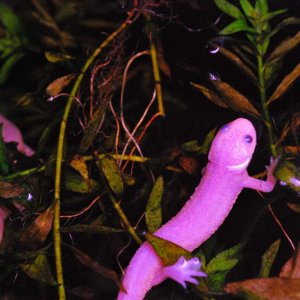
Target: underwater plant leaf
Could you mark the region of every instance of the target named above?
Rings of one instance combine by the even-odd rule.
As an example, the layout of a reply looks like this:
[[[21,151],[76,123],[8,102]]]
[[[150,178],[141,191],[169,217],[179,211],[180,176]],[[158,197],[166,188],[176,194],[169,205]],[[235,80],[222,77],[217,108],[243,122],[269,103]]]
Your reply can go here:
[[[269,10],[268,5],[268,1],[266,0],[256,0],[255,5],[255,9],[263,15],[267,14],[268,10]]]
[[[94,271],[100,275],[104,277],[112,280],[116,283],[120,290],[125,291],[119,278],[116,272],[101,265],[95,260],[94,260],[89,256],[85,253],[72,246],[68,246],[68,247],[74,254],[79,261],[85,266]]]
[[[25,189],[19,185],[7,182],[0,182],[0,197],[3,198],[7,199],[17,197],[24,193],[25,193]]]
[[[57,283],[54,278],[51,271],[50,266],[45,254],[41,253],[39,253],[31,263],[21,264],[20,266],[23,272],[29,276],[31,278],[38,281],[42,282],[51,286],[53,286],[57,285]]]
[[[244,20],[236,20],[234,21],[228,25],[223,29],[219,32],[219,35],[228,35],[242,31],[250,32],[255,33],[255,29],[252,28],[248,26],[247,22]]]
[[[96,110],[84,130],[84,134],[79,147],[80,152],[83,153],[87,151],[91,146],[94,140],[98,134],[105,112],[110,100],[109,96],[108,99],[103,100],[100,105]]]
[[[245,113],[250,114],[256,116],[256,117],[261,115],[260,114],[247,98],[227,83],[220,80],[211,80],[212,83],[220,94],[228,106],[232,109],[236,111]]]
[[[10,35],[15,36],[21,36],[25,33],[23,33],[23,28],[21,22],[19,18],[10,7],[2,2],[0,2],[0,21],[4,26],[7,30]]]
[[[235,19],[244,19],[244,15],[242,13],[239,9],[239,8],[233,5],[227,1],[225,0],[214,0],[214,1],[216,5],[221,11],[234,18]]]
[[[292,255],[284,265],[281,270],[279,276],[279,277],[283,278],[300,279],[300,244],[298,244],[296,250],[297,251],[294,251]]]
[[[121,229],[109,227],[97,224],[92,223],[90,224],[77,224],[63,227],[60,231],[68,233],[72,232],[76,232],[95,233],[101,233],[105,234],[112,233],[120,233],[126,231],[123,229]]]
[[[53,118],[42,131],[39,138],[38,142],[37,151],[38,153],[42,151],[45,147],[47,143],[52,137],[53,131],[54,129],[60,121],[60,119],[58,118]],[[53,158],[54,160],[54,157]]]
[[[267,59],[266,62],[269,63],[273,61],[283,57],[284,56],[296,47],[300,42],[300,31],[298,31],[295,35],[284,40],[276,47]]]
[[[238,262],[238,258],[240,250],[241,250],[242,246],[243,245],[239,244],[237,245],[232,247],[218,254],[213,258],[212,258],[206,266],[206,272],[209,274],[216,272],[223,271],[228,271]]]
[[[152,189],[146,206],[145,215],[145,219],[148,231],[151,233],[155,231],[161,226],[162,222],[162,209],[161,205],[164,189],[164,184],[163,177],[159,176],[156,180]]]
[[[260,299],[285,300],[291,300],[295,299],[295,295],[298,295],[300,292],[300,279],[289,279],[283,278],[276,277],[272,278],[266,278],[250,279],[238,282],[234,282],[226,284],[224,290],[229,293],[242,298],[243,299],[251,299],[256,300]]]
[[[296,165],[291,161],[288,160],[283,157],[282,158],[281,157],[276,165],[274,172],[274,176],[279,180],[286,185],[287,185],[293,190],[299,193],[300,191],[300,171]]]
[[[300,214],[300,203],[299,205],[294,203],[287,203],[288,208],[295,213]]]
[[[8,159],[8,158],[4,141],[2,136],[3,124],[0,124],[0,174],[1,176],[6,175],[7,175],[10,169],[10,165]]]
[[[279,10],[275,10],[277,11],[270,12],[264,15],[261,20],[265,22],[276,16],[284,13],[288,11],[288,9],[281,9]]]
[[[180,155],[177,160],[178,160],[179,165],[184,169],[184,171],[191,175],[196,174],[198,174],[199,166],[197,161],[195,158],[183,155]]]
[[[249,1],[250,0],[240,0],[240,4],[246,16],[253,17],[253,16],[255,12],[254,8],[253,7]]]
[[[182,145],[182,149],[185,151],[190,152],[196,152],[197,154],[201,154],[206,155],[208,152],[210,148],[210,146],[213,140],[216,133],[217,127],[215,127],[206,135],[204,141],[202,145],[198,145],[198,144],[197,140],[193,140],[185,143]]]
[[[255,75],[250,68],[248,68],[238,56],[232,52],[225,48],[221,47],[219,49],[219,53],[226,57],[228,59],[233,63],[242,71],[254,82],[256,82],[256,77]]]
[[[70,162],[69,165],[73,168],[78,172],[79,172],[82,177],[86,180],[90,179],[89,178],[89,174],[88,169],[86,162],[83,158],[83,157],[79,155],[75,155]]]
[[[184,258],[189,259],[193,258],[191,253],[180,246],[169,241],[156,236],[149,233],[145,233],[145,237],[147,240],[152,246],[157,254],[161,259],[166,266],[172,265],[176,263],[181,256],[186,257]]]
[[[20,242],[24,245],[29,247],[33,249],[35,248],[45,241],[50,232],[52,228],[53,219],[54,213],[54,207],[55,206],[51,205],[36,218],[22,233],[20,237]]]
[[[222,252],[218,254],[212,259],[208,263],[205,268],[205,271],[208,275],[208,284],[211,289],[216,290],[221,290],[224,284],[225,278],[228,273],[239,261],[238,257],[242,246],[239,244]]]
[[[73,60],[75,58],[71,56],[71,55],[59,53],[57,53],[49,51],[45,51],[44,53],[45,57],[49,62],[53,63],[57,63],[67,61]]]
[[[68,171],[65,171],[63,175],[63,183],[65,188],[70,191],[84,194],[93,192],[99,189],[100,188],[100,184],[96,181],[93,179],[89,179],[85,180],[82,176],[77,173]]]
[[[275,27],[271,32],[269,35],[270,37],[276,34],[278,31],[287,26],[294,25],[299,25],[300,23],[300,18],[292,17],[288,17],[282,21],[277,25]]]
[[[282,240],[278,239],[270,245],[270,246],[265,252],[262,257],[262,261],[261,266],[259,273],[259,277],[261,277],[265,278],[269,277],[270,273],[272,267],[277,254]]]
[[[0,85],[4,84],[8,77],[12,69],[15,65],[24,55],[24,53],[17,52],[9,56],[3,63],[0,67]]]
[[[282,64],[282,59],[278,58],[277,60],[274,60],[266,63],[264,69],[264,74],[263,72],[265,82],[267,88],[272,84],[277,77],[279,69],[281,68]]]
[[[61,92],[75,77],[75,75],[73,74],[69,74],[64,76],[63,76],[56,79],[51,83],[47,86],[46,91],[49,95],[54,97],[55,96]]]
[[[121,172],[116,162],[111,156],[107,155],[105,156],[99,160],[100,164],[99,164],[100,169],[104,176],[110,188],[113,192],[113,193],[117,195],[121,195],[123,193],[124,185]]]
[[[249,66],[251,66],[254,71],[255,69],[256,71],[257,67],[253,62],[249,55],[253,56],[253,57],[257,55],[257,51],[255,48],[248,44],[243,44],[242,42],[238,41],[238,45],[232,45],[232,48],[234,52],[246,62]]]
[[[203,95],[205,96],[215,104],[223,108],[228,108],[228,106],[224,101],[218,94],[204,86],[200,84],[198,84],[191,82],[190,84],[197,89],[202,92]]]
[[[300,63],[298,63],[296,67],[292,70],[292,72],[285,76],[285,77],[277,87],[273,94],[272,95],[267,102],[269,104],[284,94],[290,87],[298,78],[300,75]]]

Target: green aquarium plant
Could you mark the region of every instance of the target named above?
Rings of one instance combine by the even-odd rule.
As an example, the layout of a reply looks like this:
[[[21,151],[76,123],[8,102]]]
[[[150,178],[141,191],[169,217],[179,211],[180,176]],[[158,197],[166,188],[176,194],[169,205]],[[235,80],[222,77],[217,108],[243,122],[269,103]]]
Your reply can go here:
[[[291,161],[288,162],[289,166],[287,169],[284,162],[288,149],[294,149],[294,156],[296,152],[295,148],[287,147],[282,147],[283,140],[282,135],[286,135],[286,130],[291,131],[291,127],[288,123],[278,140],[275,134],[270,113],[270,107],[274,101],[283,96],[292,86],[298,78],[300,74],[300,63],[296,64],[292,70],[282,79],[278,85],[274,84],[284,60],[285,56],[297,47],[300,42],[300,30],[295,34],[284,39],[274,46],[272,39],[286,27],[300,24],[300,18],[288,16],[282,20],[282,15],[286,13],[288,9],[282,9],[270,11],[267,0],[258,0],[254,1],[244,0],[239,1],[239,6],[234,5],[226,0],[215,0],[216,6],[224,13],[234,19],[232,22],[219,31],[218,37],[211,39],[209,43],[211,48],[210,53],[219,53],[225,57],[237,67],[255,86],[260,103],[260,107],[252,102],[244,95],[229,84],[219,79],[214,76],[210,76],[211,82],[215,89],[213,90],[199,84],[192,83],[192,85],[198,89],[207,97],[216,104],[224,108],[230,108],[236,111],[249,114],[264,121],[268,134],[270,151],[274,157],[280,156],[281,163],[278,166],[276,174],[280,174],[280,180],[285,181],[292,189],[295,185],[290,185],[291,180],[283,180],[288,176],[292,175],[295,181],[298,173],[290,172],[286,174],[285,170],[291,170]],[[281,20],[275,26],[271,25],[270,21],[281,15]],[[224,47],[224,40],[226,44],[230,50]],[[297,170],[296,165],[292,169]]]

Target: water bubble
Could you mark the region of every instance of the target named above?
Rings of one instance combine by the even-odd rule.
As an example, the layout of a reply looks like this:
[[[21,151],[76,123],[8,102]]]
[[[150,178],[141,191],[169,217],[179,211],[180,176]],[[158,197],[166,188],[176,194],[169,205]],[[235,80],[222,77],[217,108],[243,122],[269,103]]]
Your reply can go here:
[[[31,201],[33,199],[33,195],[30,193],[28,193],[27,197],[27,201]]]
[[[210,80],[215,81],[220,80],[219,75],[215,73],[211,73],[211,71],[208,75]]]

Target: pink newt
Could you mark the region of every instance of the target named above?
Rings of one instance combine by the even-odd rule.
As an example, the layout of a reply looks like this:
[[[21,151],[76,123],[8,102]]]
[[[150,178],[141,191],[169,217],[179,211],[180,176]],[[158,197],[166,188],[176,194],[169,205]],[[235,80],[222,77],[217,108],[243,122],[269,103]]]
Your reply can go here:
[[[29,146],[24,143],[23,138],[21,132],[17,126],[6,118],[1,114],[0,115],[0,122],[3,126],[2,131],[2,136],[5,143],[8,143],[13,142],[17,143],[17,147],[18,151],[29,157],[33,155],[34,155],[35,151],[29,147]]]
[[[271,166],[267,167],[268,173],[266,181],[253,178],[248,175],[247,168],[251,160],[256,144],[256,132],[251,122],[243,118],[239,118],[225,125],[219,130],[212,143],[208,157],[209,162],[206,167],[201,181],[190,198],[179,213],[154,233],[154,235],[170,241],[190,251],[198,247],[211,236],[221,225],[231,210],[239,194],[244,187],[266,192],[272,191],[276,183],[276,179],[272,174],[275,163],[271,161]],[[149,243],[145,241],[136,252],[127,268],[122,282],[126,292],[119,291],[118,300],[142,300],[151,288],[169,277],[185,286],[185,281],[195,283],[195,276],[203,276],[203,272],[195,270],[195,258],[189,261],[182,261],[181,257],[178,262],[172,266],[164,266],[162,262]],[[182,270],[182,264],[191,266]],[[202,264],[198,263],[199,269]]]

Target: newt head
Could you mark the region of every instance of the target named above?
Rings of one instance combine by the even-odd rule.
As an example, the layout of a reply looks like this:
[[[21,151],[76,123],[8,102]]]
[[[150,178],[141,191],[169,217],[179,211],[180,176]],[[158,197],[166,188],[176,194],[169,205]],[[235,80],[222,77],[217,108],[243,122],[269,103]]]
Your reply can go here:
[[[220,128],[213,141],[210,149],[208,157],[209,161],[215,164],[226,168],[229,170],[240,172],[246,170],[251,160],[256,144],[256,132],[254,127],[250,121],[246,119],[242,118],[238,118]]]

